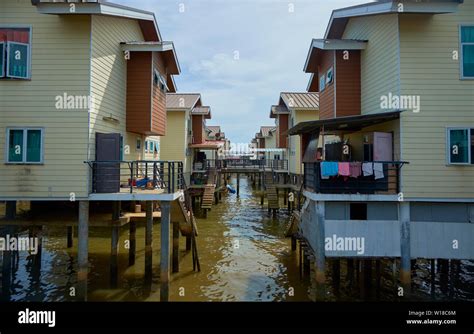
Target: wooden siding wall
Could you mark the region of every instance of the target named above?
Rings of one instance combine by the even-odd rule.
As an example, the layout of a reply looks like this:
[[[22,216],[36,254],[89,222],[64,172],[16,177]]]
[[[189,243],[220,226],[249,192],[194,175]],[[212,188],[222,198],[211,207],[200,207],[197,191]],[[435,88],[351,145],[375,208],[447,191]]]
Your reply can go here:
[[[94,107],[90,114],[89,147],[89,159],[95,159],[95,132],[112,133],[121,133],[124,139],[124,146],[129,148],[129,154],[124,154],[124,160],[143,159],[143,150],[136,150],[136,140],[140,137],[143,147],[144,136],[132,133],[126,131],[126,105],[127,61],[124,57],[119,42],[136,41],[144,41],[143,36],[137,20],[104,16],[92,16],[92,46],[91,91],[94,98]],[[118,122],[109,122],[103,118],[113,116]]]
[[[380,107],[380,99],[382,95],[386,95],[391,92],[393,94],[399,94],[398,53],[399,38],[398,37],[398,19],[397,14],[389,14],[385,15],[377,15],[371,16],[350,18],[342,38],[349,39],[368,40],[366,49],[361,51],[361,114],[377,113],[390,110],[382,110]]]
[[[334,76],[336,91],[336,117],[343,117],[347,116],[360,115],[361,111],[360,80],[360,50],[351,50],[348,55],[348,59],[344,59],[343,51],[336,51],[336,63]]]
[[[327,119],[334,118],[335,115],[334,110],[334,82],[326,86],[324,90],[320,93],[319,97],[320,105],[320,119]],[[321,53],[321,57],[320,64],[318,68],[318,72],[315,76],[319,87],[319,77],[327,72],[328,69],[332,66],[334,66],[334,51],[327,51]]]
[[[165,135],[166,131],[166,92],[163,92],[159,87],[154,85],[153,90],[152,121],[152,125],[151,132],[155,135]],[[157,70],[165,79],[167,75],[165,64],[162,54],[155,52],[153,54],[153,68]]]
[[[402,113],[402,157],[411,163],[402,169],[403,191],[406,197],[439,198],[455,198],[470,199],[474,198],[474,165],[447,165],[446,156],[446,148],[447,142],[446,127],[474,127],[474,80],[460,80],[460,60],[454,60],[452,56],[454,50],[459,50],[459,24],[474,24],[474,0],[465,0],[464,4],[459,4],[457,13],[436,15],[400,15],[401,71],[402,94],[419,96],[421,108],[418,113],[408,110]]]
[[[288,114],[282,114],[277,116],[279,117],[278,128],[277,132],[278,134],[278,148],[287,148],[288,146],[287,139],[288,135],[284,133],[288,130],[288,124],[289,126],[288,119]]]
[[[87,197],[87,180],[88,166],[82,162],[87,158],[88,109],[64,110],[56,109],[56,97],[65,94],[79,96],[89,96],[90,50],[90,16],[64,16],[38,14],[35,6],[30,1],[0,0],[0,25],[23,25],[32,27],[31,72],[31,80],[0,80],[0,199],[51,199],[56,198],[69,199],[72,192],[78,198]],[[40,165],[5,165],[6,128],[14,126],[23,127],[40,127],[44,129],[44,163]]]
[[[204,135],[203,116],[201,115],[195,115],[193,116],[192,117],[192,122],[193,130],[192,128],[193,136],[193,143],[196,144],[202,143],[204,139]]]
[[[167,126],[168,130],[165,136],[161,136],[160,149],[160,158],[164,160],[169,160],[184,161],[187,144],[186,140],[187,138],[187,123],[185,119],[187,112],[183,111],[174,110],[167,112]]]
[[[127,88],[126,111],[126,127],[127,131],[142,134],[148,133],[151,129],[152,122],[151,117],[151,108],[152,62],[152,54],[149,52],[130,52],[130,58],[127,62]]]

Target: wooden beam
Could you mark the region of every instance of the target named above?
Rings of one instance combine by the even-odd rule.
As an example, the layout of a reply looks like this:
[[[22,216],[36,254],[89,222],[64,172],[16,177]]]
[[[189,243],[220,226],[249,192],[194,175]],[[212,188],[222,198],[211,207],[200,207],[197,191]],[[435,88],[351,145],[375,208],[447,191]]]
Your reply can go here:
[[[145,239],[145,281],[151,281],[152,277],[152,246],[153,224],[153,201],[146,201],[146,216]]]

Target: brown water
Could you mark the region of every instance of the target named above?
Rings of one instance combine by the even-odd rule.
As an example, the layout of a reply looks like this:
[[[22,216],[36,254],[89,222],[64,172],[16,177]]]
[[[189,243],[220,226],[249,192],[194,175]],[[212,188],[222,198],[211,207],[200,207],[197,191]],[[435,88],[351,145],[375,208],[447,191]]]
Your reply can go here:
[[[223,197],[220,204],[213,206],[206,219],[198,218],[198,249],[202,272],[193,272],[191,253],[185,251],[185,238],[180,238],[181,259],[179,273],[173,274],[170,287],[170,300],[175,301],[306,301],[316,299],[315,288],[310,282],[315,281],[310,277],[301,277],[297,252],[291,252],[289,239],[283,238],[288,217],[285,210],[281,210],[277,219],[272,219],[266,208],[262,207],[249,182],[245,177],[240,180],[240,197],[230,194]],[[136,262],[134,266],[128,267],[128,251],[124,246],[128,236],[128,225],[120,230],[118,283],[116,288],[111,288],[109,271],[110,257],[110,228],[91,227],[89,245],[90,252],[89,300],[104,301],[159,301],[159,224],[154,224],[153,237],[153,276],[150,283],[146,283],[144,277],[144,248],[145,230],[143,225],[138,224],[136,235],[137,245]],[[1,288],[2,300],[25,301],[61,301],[76,300],[70,293],[70,288],[76,285],[76,248],[66,249],[65,228],[49,228],[43,230],[43,248],[40,268],[34,263],[35,257],[25,252],[20,252],[12,274],[10,293]],[[474,265],[472,261],[464,261],[454,264],[452,269],[442,265],[437,267],[435,280],[431,282],[429,262],[419,260],[413,270],[413,300],[474,300]],[[397,300],[398,273],[393,271],[392,260],[381,261],[379,276],[373,263],[370,280],[364,280],[356,274],[348,276],[346,261],[341,261],[340,282],[333,280],[332,261],[328,260],[327,288],[321,300]],[[28,235],[26,230],[19,235]],[[73,239],[76,247],[78,239]]]

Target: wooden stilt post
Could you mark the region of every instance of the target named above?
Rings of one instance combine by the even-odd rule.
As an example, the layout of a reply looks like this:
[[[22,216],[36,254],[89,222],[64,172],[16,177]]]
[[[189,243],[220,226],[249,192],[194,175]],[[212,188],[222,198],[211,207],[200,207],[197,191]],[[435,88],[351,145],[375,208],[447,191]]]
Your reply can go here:
[[[263,207],[264,203],[264,195],[263,191],[261,191],[260,202],[260,203]]]
[[[239,196],[240,192],[240,175],[241,174],[237,173],[237,196]]]
[[[380,299],[381,287],[381,260],[377,259],[375,261],[375,272],[376,278],[375,276],[376,282],[376,297],[378,301]]]
[[[411,270],[410,237],[410,202],[400,202],[399,205],[400,233],[401,245],[401,258],[400,279],[402,286],[404,290],[404,296],[410,293],[411,285]]]
[[[136,223],[131,221],[130,221],[129,230],[129,266],[131,266],[135,264],[136,252]]]
[[[146,201],[146,217],[145,240],[145,279],[147,283],[151,281],[152,277],[152,246],[153,224],[153,201]]]
[[[118,254],[119,232],[119,227],[117,226],[112,226],[111,233],[111,247],[110,270],[110,282],[113,289],[117,286],[118,272]]]
[[[284,191],[284,202],[283,204],[284,206],[287,205],[288,194],[288,190],[286,188]]]
[[[292,236],[291,239],[291,249],[292,251],[296,251],[297,245],[297,240],[295,236]]]
[[[186,251],[190,251],[191,249],[192,241],[192,237],[190,236],[186,236]]]
[[[303,251],[303,269],[304,277],[310,277],[310,261],[308,248],[304,248]]]
[[[352,259],[347,259],[347,274],[346,279],[352,284],[354,280],[354,260]]]
[[[87,289],[88,267],[88,243],[89,221],[89,201],[79,201],[79,211],[78,234],[78,279],[77,281],[78,285],[78,289],[77,294],[80,299],[87,301]]]
[[[338,259],[333,259],[332,264],[332,276],[333,286],[336,293],[337,294],[339,294],[340,282],[340,260]]]
[[[40,268],[41,270],[42,256],[42,226],[37,226],[33,227],[34,232],[32,237],[37,238],[38,242],[37,247],[37,253],[34,258],[34,265],[39,274]]]
[[[69,248],[73,247],[73,226],[67,226],[67,248]]]
[[[172,223],[173,227],[173,233],[172,254],[172,272],[175,273],[179,272],[179,232],[180,234],[179,228],[179,224],[178,222],[174,222]]]
[[[15,219],[16,213],[17,202],[15,201],[6,201],[5,213],[5,217],[7,220],[11,220]]]
[[[2,301],[10,301],[11,291],[12,264],[12,251],[6,250],[1,253],[3,253],[2,264],[2,292],[0,295]],[[13,226],[6,226],[4,230],[6,235],[13,235]]]
[[[169,301],[169,292],[170,270],[170,207],[170,202],[166,201],[167,202],[161,202],[161,241],[160,264],[160,301]]]

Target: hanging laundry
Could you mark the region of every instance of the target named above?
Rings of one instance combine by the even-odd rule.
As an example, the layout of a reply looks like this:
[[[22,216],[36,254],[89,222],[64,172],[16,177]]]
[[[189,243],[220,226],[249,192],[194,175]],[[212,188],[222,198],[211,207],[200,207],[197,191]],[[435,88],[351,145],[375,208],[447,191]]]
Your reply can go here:
[[[379,179],[384,178],[383,165],[382,163],[374,163],[373,165],[374,175],[376,180]]]
[[[325,162],[321,162],[321,178],[323,179],[327,179],[331,176],[336,176],[338,173],[338,163],[336,162],[327,162],[323,161]]]
[[[361,171],[361,162],[351,162],[350,165],[350,177],[356,178],[360,176],[362,172]]]
[[[342,176],[349,176],[350,174],[350,166],[349,162],[339,162],[338,165],[338,174]]]
[[[373,163],[371,162],[367,163],[363,163],[362,166],[363,175],[366,176],[374,175],[373,174]]]

